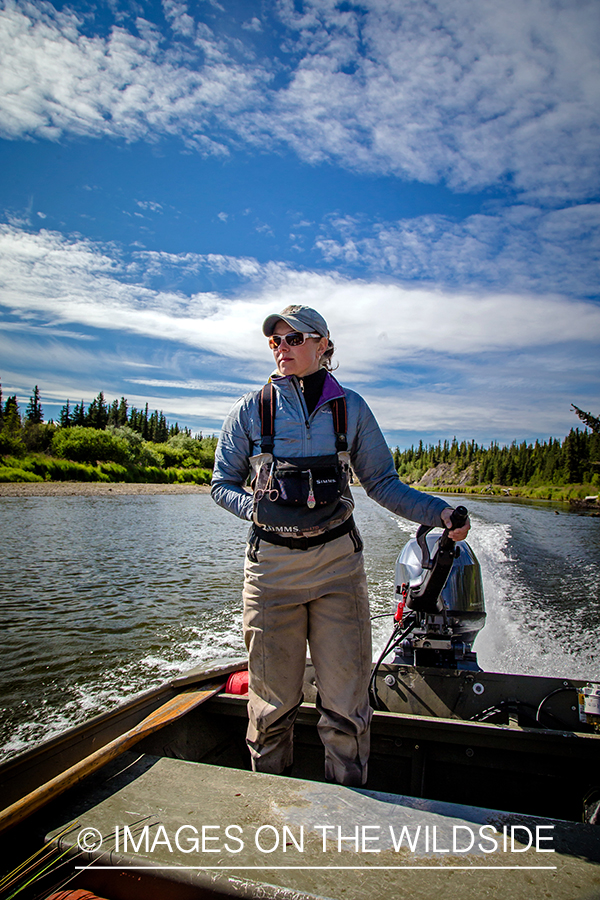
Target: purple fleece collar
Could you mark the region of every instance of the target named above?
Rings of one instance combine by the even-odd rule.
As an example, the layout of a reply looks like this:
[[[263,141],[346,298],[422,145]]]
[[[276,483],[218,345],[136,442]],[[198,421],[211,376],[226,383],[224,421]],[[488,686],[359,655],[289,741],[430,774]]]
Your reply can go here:
[[[327,372],[321,395],[315,407],[315,410],[326,403],[336,398],[346,396],[343,388],[331,373]],[[269,380],[275,383],[282,382],[297,377],[293,375],[285,376],[273,374]]]
[[[344,390],[331,373],[327,372],[322,391],[321,396],[317,404],[317,408],[327,402],[339,397],[344,396]]]

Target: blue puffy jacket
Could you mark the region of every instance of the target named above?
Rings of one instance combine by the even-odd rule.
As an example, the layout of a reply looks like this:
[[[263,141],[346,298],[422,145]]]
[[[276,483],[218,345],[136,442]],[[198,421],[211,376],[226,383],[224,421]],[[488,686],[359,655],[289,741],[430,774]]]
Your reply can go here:
[[[336,453],[331,400],[338,396],[346,396],[348,423],[347,437],[352,467],[368,496],[393,513],[416,522],[432,526],[441,526],[440,512],[449,506],[446,502],[415,490],[401,482],[394,467],[392,456],[377,422],[364,399],[354,391],[343,388],[332,375],[328,372],[321,397],[314,411],[309,416],[297,376],[272,376],[276,398],[274,456],[284,458],[328,455]],[[253,391],[243,396],[234,406],[225,420],[217,446],[211,493],[217,503],[243,519],[252,520],[253,498],[244,488],[250,472],[249,458],[260,452],[261,436],[259,405],[260,391]]]

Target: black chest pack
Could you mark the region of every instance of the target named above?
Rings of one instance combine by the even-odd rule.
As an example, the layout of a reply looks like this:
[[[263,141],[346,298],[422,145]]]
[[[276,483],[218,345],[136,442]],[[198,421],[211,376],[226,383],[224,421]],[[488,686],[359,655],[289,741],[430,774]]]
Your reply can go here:
[[[331,400],[336,452],[330,455],[311,457],[274,457],[276,395],[274,385],[270,383],[262,388],[259,403],[261,426],[261,453],[251,459],[254,472],[252,483],[254,494],[253,522],[261,528],[291,534],[315,534],[345,520],[352,511],[353,502],[347,490],[351,476],[347,437],[347,410],[345,396]]]

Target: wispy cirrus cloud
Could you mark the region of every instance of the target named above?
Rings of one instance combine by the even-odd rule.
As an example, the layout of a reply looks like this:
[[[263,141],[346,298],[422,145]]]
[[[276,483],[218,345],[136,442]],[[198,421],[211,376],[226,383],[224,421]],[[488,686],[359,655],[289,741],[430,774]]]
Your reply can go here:
[[[364,222],[358,217],[331,217],[322,226],[315,243],[327,263],[352,268],[366,266],[381,276],[390,275],[403,280],[418,280],[454,287],[458,285],[542,293],[559,293],[569,296],[591,297],[598,295],[598,280],[600,272],[600,203],[586,203],[553,210],[522,204],[470,216],[458,222],[441,215],[431,215],[385,223]]]
[[[300,14],[291,0],[282,0],[286,24],[298,32],[306,47],[286,91],[277,96],[281,134],[298,135],[297,148],[308,158],[356,158],[356,164],[426,182],[444,180],[455,189],[478,189],[510,178],[516,189],[554,199],[558,196],[584,196],[599,176],[593,150],[597,140],[600,18],[591,2],[546,4],[541,0],[508,0],[500,5],[490,0],[452,0],[442,3],[419,4],[373,0],[357,8],[341,7],[332,0],[307,0]]]
[[[208,153],[227,153],[226,147],[208,134],[211,130],[210,117],[226,110],[229,116],[251,105],[256,97],[257,80],[263,80],[265,75],[260,69],[244,68],[231,62],[206,25],[196,42],[196,53],[203,61],[197,68],[186,64],[177,45],[165,46],[159,31],[143,20],[138,20],[136,35],[121,27],[115,27],[108,38],[83,35],[80,30],[81,23],[76,14],[68,9],[60,13],[48,4],[25,3],[20,5],[10,2],[0,12],[0,49],[3,61],[0,71],[0,135],[10,138],[29,135],[54,140],[66,134],[121,137],[127,140],[150,139],[175,133]],[[178,4],[171,3],[168,14],[171,22],[183,22],[177,11]]]
[[[589,198],[598,190],[600,149],[598,81],[600,77],[600,21],[594,0],[573,3],[513,0],[449,0],[443,3],[414,4],[406,0],[367,0],[359,6],[341,6],[333,0],[305,0],[301,14],[290,0],[273,4],[270,11],[288,31],[273,59],[258,56],[251,30],[240,25],[235,40],[218,37],[180,2],[164,0],[163,10],[172,32],[168,40],[154,24],[138,18],[135,33],[119,25],[107,37],[83,35],[77,15],[67,9],[57,13],[49,4],[7,3],[0,12],[1,91],[0,130],[5,137],[31,136],[56,139],[65,134],[120,137],[129,140],[154,140],[164,135],[176,135],[201,152],[223,154],[241,143],[262,150],[285,144],[310,163],[330,161],[355,170],[394,174],[406,179],[432,183],[443,181],[457,191],[504,185],[551,205],[566,198]],[[241,46],[239,33],[250,43]]]
[[[177,393],[176,415],[192,409],[213,421],[230,407],[232,395],[243,392],[245,384],[259,384],[273,366],[261,329],[264,316],[293,302],[318,307],[329,323],[344,384],[358,388],[373,404],[387,433],[408,432],[413,410],[422,403],[422,432],[446,425],[450,411],[461,405],[463,413],[453,419],[479,440],[545,433],[548,421],[569,421],[569,402],[583,402],[598,390],[597,346],[600,340],[600,307],[594,303],[552,295],[494,291],[450,291],[436,286],[415,288],[287,266],[215,255],[135,253],[125,259],[109,247],[48,232],[30,234],[5,225],[0,231],[0,252],[5,260],[0,277],[0,304],[17,320],[68,327],[73,341],[74,325],[91,333],[113,334],[118,344],[126,334],[145,341],[147,362],[192,349],[196,356],[154,369],[150,379],[133,375],[135,382]],[[159,279],[162,264],[168,265],[170,282],[179,263],[183,272],[209,270],[212,279],[224,277],[223,289],[189,293],[159,290],[146,281],[151,266]],[[185,399],[192,383],[212,383],[214,390],[198,387],[197,397]],[[169,408],[166,402],[153,397],[156,408]],[[58,338],[54,338],[53,354],[59,349]],[[477,412],[486,409],[483,421]]]
[[[307,303],[323,310],[334,331],[350,344],[354,366],[369,368],[376,362],[399,351],[408,356],[446,344],[463,353],[551,344],[567,340],[596,341],[600,336],[600,306],[555,295],[544,296],[490,291],[450,291],[435,287],[412,287],[344,276],[337,273],[295,269],[282,263],[266,263],[212,254],[167,254],[137,251],[126,260],[111,248],[83,239],[68,239],[55,232],[28,233],[7,225],[0,227],[0,252],[5,260],[0,277],[0,300],[14,315],[44,314],[59,322],[160,337],[232,357],[244,357],[258,346],[251,337],[241,345],[233,339],[223,342],[224,332],[231,338],[252,332],[269,310],[291,303]],[[214,277],[236,275],[239,287],[222,292],[213,290],[187,293],[152,288],[144,278],[160,275],[163,262],[169,267],[170,282],[179,264],[182,275],[207,269]],[[442,312],[450,307],[454,315],[445,317]],[[264,340],[260,334],[256,339],[262,348]],[[470,322],[468,330],[461,323],[467,318]]]
[[[231,395],[235,397],[256,387],[256,383],[248,381],[234,384],[230,382],[193,379],[183,381],[146,378],[128,378],[127,381],[131,383],[150,387],[189,391],[200,393],[208,392],[212,394],[222,394]]]

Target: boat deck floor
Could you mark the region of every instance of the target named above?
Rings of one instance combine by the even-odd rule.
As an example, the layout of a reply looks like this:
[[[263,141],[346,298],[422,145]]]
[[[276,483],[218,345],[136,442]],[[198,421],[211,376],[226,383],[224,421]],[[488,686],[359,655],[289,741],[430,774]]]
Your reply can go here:
[[[600,849],[596,827],[565,822],[279,776],[144,754],[99,787],[95,804],[82,811],[71,831],[55,839],[61,848],[88,846],[89,852],[80,853],[75,865],[87,868],[79,875],[79,884],[113,900],[191,900],[227,896],[301,900],[305,898],[335,898],[339,900],[370,900],[374,897],[410,896],[413,900],[512,896],[513,900],[551,897],[555,900],[589,900],[600,897]]]

